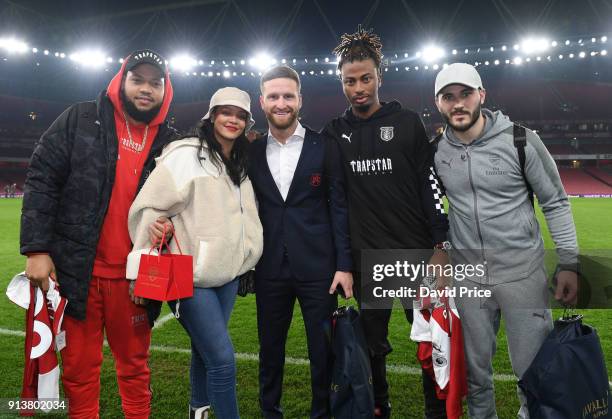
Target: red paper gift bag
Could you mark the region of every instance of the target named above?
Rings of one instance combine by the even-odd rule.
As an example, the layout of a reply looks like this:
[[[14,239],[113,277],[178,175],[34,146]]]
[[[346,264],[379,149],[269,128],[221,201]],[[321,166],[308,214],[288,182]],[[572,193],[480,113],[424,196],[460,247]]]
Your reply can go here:
[[[136,281],[134,292],[135,296],[146,298],[159,301],[168,301],[191,297],[193,296],[193,260],[191,255],[184,255],[175,235],[175,238],[180,254],[174,254],[170,253],[162,254],[164,244],[168,248],[164,233],[158,251],[158,255],[151,255],[151,251],[156,247],[152,247],[149,253],[141,255],[138,275]]]

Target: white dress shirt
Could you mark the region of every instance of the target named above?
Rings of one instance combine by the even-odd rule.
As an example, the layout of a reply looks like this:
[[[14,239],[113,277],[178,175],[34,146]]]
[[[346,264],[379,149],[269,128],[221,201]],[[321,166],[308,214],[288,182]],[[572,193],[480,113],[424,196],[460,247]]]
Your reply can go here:
[[[305,128],[298,122],[296,129],[293,135],[283,144],[273,137],[271,132],[268,133],[266,152],[267,161],[270,171],[283,200],[286,200],[302,149],[305,135]]]

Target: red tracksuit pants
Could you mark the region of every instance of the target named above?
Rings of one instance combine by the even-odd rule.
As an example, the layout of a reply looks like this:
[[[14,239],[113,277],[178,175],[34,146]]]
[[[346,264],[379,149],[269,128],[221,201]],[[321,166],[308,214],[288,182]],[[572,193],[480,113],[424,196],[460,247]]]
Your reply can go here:
[[[134,305],[129,296],[129,281],[122,279],[110,279],[93,277],[90,284],[85,320],[81,321],[68,316],[64,317],[63,326],[66,333],[66,346],[61,352],[63,367],[62,380],[65,394],[69,401],[69,416],[73,419],[85,418],[90,419],[99,417],[100,372],[103,359],[102,346],[105,333],[114,358],[123,411],[126,418],[148,418],[150,412],[151,394],[148,361],[151,330],[148,324],[146,310],[141,306]]]

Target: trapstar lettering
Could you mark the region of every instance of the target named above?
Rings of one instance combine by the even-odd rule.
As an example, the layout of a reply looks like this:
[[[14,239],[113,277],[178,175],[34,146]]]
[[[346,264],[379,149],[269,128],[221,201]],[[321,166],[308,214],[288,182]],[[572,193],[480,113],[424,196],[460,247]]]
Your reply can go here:
[[[379,158],[375,159],[352,160],[350,163],[353,173],[362,174],[386,174],[392,172],[392,162],[391,158]]]

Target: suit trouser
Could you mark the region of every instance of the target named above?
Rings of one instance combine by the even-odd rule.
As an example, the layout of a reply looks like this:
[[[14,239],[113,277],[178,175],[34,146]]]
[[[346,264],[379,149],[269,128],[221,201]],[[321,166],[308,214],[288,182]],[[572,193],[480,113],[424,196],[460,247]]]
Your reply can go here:
[[[388,339],[388,327],[393,309],[364,309],[359,312],[370,356],[375,402],[375,406],[385,406],[389,400],[389,387],[386,376],[386,357],[393,349]],[[422,378],[425,403],[425,417],[429,419],[439,419],[446,418],[446,412],[445,401],[437,398],[435,388],[435,383],[428,374],[423,373]],[[354,288],[355,297],[361,306],[361,272],[354,272]],[[411,325],[413,321],[413,307],[404,307],[404,313],[407,320]]]
[[[284,275],[276,279],[263,279],[257,278],[255,282],[259,341],[260,345],[259,362],[259,399],[263,415],[267,418],[279,418],[283,417],[280,405],[285,357],[285,345],[292,318],[295,300],[299,302],[304,321],[307,337],[308,355],[310,363],[312,399],[311,404],[311,418],[326,418],[330,416],[329,405],[329,390],[331,382],[332,356],[329,335],[332,314],[337,306],[337,297],[329,294],[331,279],[311,281],[301,281],[291,275],[287,265],[281,270]]]
[[[514,374],[520,379],[531,363],[553,326],[551,312],[548,307],[548,297],[546,271],[542,268],[526,279],[495,285],[481,285],[465,280],[455,286],[475,287],[491,290],[492,294],[490,298],[455,298],[461,318],[468,377],[468,409],[470,418],[481,419],[490,419],[497,418],[495,399],[492,362],[496,349],[496,339],[500,324],[500,317],[504,318],[510,358]],[[517,386],[517,391],[521,405],[518,418],[529,418],[525,397]]]
[[[93,277],[90,284],[86,313],[86,319],[82,321],[66,316],[63,321],[63,327],[66,333],[66,347],[61,351],[62,363],[62,378],[64,390],[69,402],[69,418],[82,418],[91,419],[99,416],[100,372],[103,359],[102,348],[105,332],[115,363],[120,394],[122,401],[122,409],[126,418],[148,418],[150,412],[151,394],[148,361],[151,330],[148,323],[147,313],[144,307],[135,305],[129,298],[129,281],[122,279],[110,279]]]

